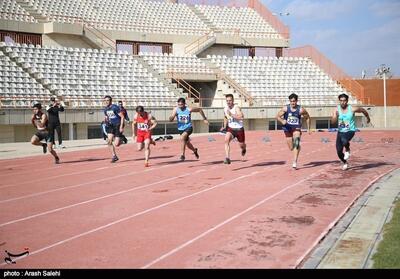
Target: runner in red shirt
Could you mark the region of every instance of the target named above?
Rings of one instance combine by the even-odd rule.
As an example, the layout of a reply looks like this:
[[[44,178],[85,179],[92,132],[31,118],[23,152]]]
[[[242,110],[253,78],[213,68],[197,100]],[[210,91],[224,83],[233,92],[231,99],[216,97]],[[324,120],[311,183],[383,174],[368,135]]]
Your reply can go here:
[[[145,167],[149,167],[150,144],[155,144],[151,137],[151,131],[156,127],[157,123],[156,119],[149,113],[145,111],[143,106],[136,106],[136,113],[134,117],[132,125],[133,131],[133,138],[137,143],[138,151],[145,149]]]

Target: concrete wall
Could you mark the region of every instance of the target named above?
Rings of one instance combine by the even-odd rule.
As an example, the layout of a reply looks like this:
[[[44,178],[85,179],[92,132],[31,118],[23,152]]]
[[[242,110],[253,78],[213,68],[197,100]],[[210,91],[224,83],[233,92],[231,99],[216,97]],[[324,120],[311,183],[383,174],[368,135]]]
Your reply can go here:
[[[77,123],[76,127],[77,135],[76,139],[80,140],[81,139],[87,139],[88,135],[88,124],[86,123]]]
[[[233,47],[232,45],[228,45],[214,44],[214,45],[202,52],[197,56],[201,58],[207,57],[207,55],[224,55],[228,57],[232,57],[233,55]]]
[[[39,23],[38,24],[19,21],[8,20],[0,19],[0,30],[14,31],[15,32],[34,33],[41,34],[45,33],[46,26],[49,24]]]
[[[392,107],[387,107],[387,114],[386,118],[387,122],[387,128],[395,128],[400,129],[400,107],[398,106],[390,106]],[[368,111],[370,115],[371,119],[371,121],[373,124],[375,128],[383,128],[384,126],[384,107],[378,106],[380,107],[371,107]]]
[[[180,44],[176,43],[174,44],[173,45],[173,54],[178,56],[183,55],[185,55],[185,48],[189,43]]]
[[[50,33],[52,34],[43,35],[42,37],[42,41],[43,45],[48,46],[63,47],[84,48],[92,48],[92,45],[91,45],[84,40],[82,36],[77,35],[73,35],[54,33]]]
[[[14,141],[17,142],[25,142],[30,141],[30,140],[35,132],[36,134],[36,129],[32,126],[34,125],[16,125],[14,128]]]
[[[15,142],[15,133],[14,135],[15,126],[9,125],[0,125],[0,143]]]

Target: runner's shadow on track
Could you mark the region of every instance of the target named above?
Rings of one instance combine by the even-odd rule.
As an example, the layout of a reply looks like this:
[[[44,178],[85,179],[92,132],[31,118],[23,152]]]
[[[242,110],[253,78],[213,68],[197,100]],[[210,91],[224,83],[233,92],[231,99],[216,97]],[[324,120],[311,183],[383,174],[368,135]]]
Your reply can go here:
[[[193,160],[195,159],[191,160],[190,159],[188,160],[183,161],[179,160],[173,161],[161,162],[153,165],[163,165],[176,164],[188,162],[196,162],[199,160]],[[176,156],[171,156],[174,157]]]
[[[175,155],[171,155],[167,156],[158,156],[152,157],[151,155],[150,159],[152,160],[153,159],[166,159],[175,157]],[[141,161],[145,159],[144,156],[143,158],[133,159],[128,160],[124,160],[124,162],[127,161]]]
[[[332,161],[317,161],[308,163],[303,165],[304,166],[298,167],[298,169],[302,169],[313,168],[325,165],[334,163],[338,163],[340,161],[334,161],[330,160]]]
[[[214,161],[202,163],[204,165],[212,165],[223,164],[224,160],[217,160],[219,161]],[[231,162],[247,162],[247,160],[231,160]]]
[[[88,158],[86,159],[82,159],[71,161],[61,161],[61,164],[78,163],[83,162],[93,162],[107,160],[110,158]]]
[[[236,171],[249,168],[258,167],[272,166],[277,165],[284,165],[288,162],[284,161],[277,161],[273,162],[263,162],[259,163],[244,167],[233,169],[233,171]]]
[[[362,170],[371,169],[383,166],[394,165],[393,163],[379,162],[375,163],[370,163],[362,165],[352,166],[349,167],[348,170]]]

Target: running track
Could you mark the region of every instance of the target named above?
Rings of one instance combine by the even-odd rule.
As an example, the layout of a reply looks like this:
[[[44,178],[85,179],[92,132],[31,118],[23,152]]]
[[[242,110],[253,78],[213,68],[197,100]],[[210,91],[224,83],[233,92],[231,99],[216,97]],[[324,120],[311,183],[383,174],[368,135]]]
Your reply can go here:
[[[152,150],[151,168],[144,168],[143,152],[136,152],[133,144],[124,145],[117,151],[121,161],[111,165],[108,148],[61,153],[62,165],[54,165],[50,155],[0,161],[0,252],[20,253],[29,248],[29,256],[16,259],[17,263],[10,266],[1,261],[0,268],[268,268],[297,268],[312,249],[364,191],[376,180],[400,166],[400,132],[359,132],[355,137],[363,137],[364,143],[353,143],[349,171],[343,172],[336,156],[334,133],[316,133],[303,135],[298,171],[291,169],[291,155],[281,133],[250,132],[246,134],[248,146],[247,155],[242,160],[237,143],[232,144],[232,165],[224,165],[223,136],[215,135],[216,141],[209,142],[207,137],[193,137],[194,146],[199,148],[200,160],[196,160],[189,150],[186,162],[179,162],[179,145],[178,141],[160,142]],[[320,137],[329,137],[332,142],[325,144],[320,142]],[[381,138],[394,138],[394,143],[382,143]],[[261,140],[267,134],[272,142],[266,143]]]

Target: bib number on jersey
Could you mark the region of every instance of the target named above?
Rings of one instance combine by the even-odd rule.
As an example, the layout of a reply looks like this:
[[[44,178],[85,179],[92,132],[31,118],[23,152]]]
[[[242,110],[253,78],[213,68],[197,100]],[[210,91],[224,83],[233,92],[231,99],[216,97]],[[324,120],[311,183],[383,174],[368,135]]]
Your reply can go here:
[[[339,128],[343,130],[348,130],[350,126],[349,123],[347,123],[343,121],[342,120],[339,124]]]
[[[298,125],[299,123],[299,118],[298,118],[294,116],[289,116],[287,120],[287,123],[290,125]]]
[[[190,117],[186,115],[180,115],[179,118],[179,122],[186,124],[189,123],[190,119]]]
[[[149,127],[148,128],[148,124],[144,123],[137,123],[137,126],[139,130],[143,131],[147,131]]]
[[[109,119],[113,119],[117,117],[116,116],[114,112],[114,111],[111,110],[106,112]]]

